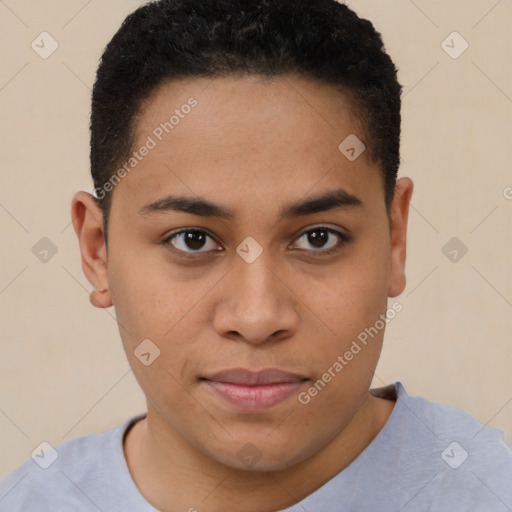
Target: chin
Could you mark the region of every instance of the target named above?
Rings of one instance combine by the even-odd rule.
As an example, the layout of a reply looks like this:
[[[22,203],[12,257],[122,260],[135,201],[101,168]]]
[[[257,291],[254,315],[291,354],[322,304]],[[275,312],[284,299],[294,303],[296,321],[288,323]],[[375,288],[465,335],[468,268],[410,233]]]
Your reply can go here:
[[[293,461],[286,459],[276,459],[273,457],[262,457],[258,460],[255,460],[253,463],[241,461],[237,458],[231,459],[227,465],[238,470],[258,473],[275,472],[283,471],[288,469],[295,465]]]
[[[286,470],[306,459],[308,455],[304,452],[298,453],[292,453],[281,446],[277,452],[271,444],[260,448],[248,440],[234,449],[234,451],[226,452],[225,446],[222,453],[214,453],[210,452],[209,456],[228,467],[243,471],[260,472],[276,472]]]

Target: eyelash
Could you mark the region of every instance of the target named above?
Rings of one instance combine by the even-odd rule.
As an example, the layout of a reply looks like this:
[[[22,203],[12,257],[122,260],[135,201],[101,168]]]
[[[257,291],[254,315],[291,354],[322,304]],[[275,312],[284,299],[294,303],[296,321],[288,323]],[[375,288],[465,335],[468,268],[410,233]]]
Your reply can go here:
[[[346,245],[352,241],[353,238],[335,229],[324,226],[317,226],[304,231],[298,235],[297,240],[308,234],[317,231],[325,231],[336,236],[341,240],[333,248],[323,251],[320,249],[316,251],[309,251],[310,252],[317,253],[320,257],[334,254],[342,250]],[[207,232],[201,229],[187,228],[171,234],[161,241],[163,245],[168,245],[173,238],[185,233],[198,233],[203,234],[212,239],[214,238]],[[180,252],[180,256],[187,258],[197,258],[197,255],[203,255],[213,251],[196,252],[188,253],[172,246],[172,250]],[[299,249],[304,251],[308,251],[307,249]]]

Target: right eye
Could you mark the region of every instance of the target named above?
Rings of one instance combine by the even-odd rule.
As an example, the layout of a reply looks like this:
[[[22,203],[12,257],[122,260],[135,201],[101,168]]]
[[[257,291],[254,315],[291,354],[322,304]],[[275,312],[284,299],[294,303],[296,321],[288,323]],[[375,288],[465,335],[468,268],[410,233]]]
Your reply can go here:
[[[217,244],[214,242],[212,237],[202,230],[194,229],[183,229],[174,233],[173,233],[164,239],[161,243],[166,244],[170,243],[176,250],[184,253],[187,255],[198,253],[203,253],[212,251]],[[209,250],[199,250],[205,248]]]

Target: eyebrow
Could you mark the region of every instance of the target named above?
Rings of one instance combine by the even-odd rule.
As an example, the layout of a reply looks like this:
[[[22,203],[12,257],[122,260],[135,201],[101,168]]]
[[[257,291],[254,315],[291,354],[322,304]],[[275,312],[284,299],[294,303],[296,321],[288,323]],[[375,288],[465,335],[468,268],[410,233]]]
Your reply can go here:
[[[169,195],[143,206],[139,211],[140,215],[149,215],[173,211],[188,213],[203,217],[212,217],[230,220],[235,219],[235,212],[224,206],[200,197]],[[282,208],[279,215],[279,220],[296,217],[304,216],[336,209],[350,209],[364,206],[362,200],[342,189],[336,189],[290,203]]]

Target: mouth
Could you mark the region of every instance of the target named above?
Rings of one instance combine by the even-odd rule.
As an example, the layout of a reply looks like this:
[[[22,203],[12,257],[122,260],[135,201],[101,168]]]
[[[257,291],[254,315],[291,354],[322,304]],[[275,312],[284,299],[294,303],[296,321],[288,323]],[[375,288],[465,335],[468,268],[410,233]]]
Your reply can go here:
[[[200,379],[204,386],[225,402],[241,410],[248,411],[254,411],[268,409],[286,400],[296,393],[309,379],[303,376],[278,369],[270,368],[257,371],[252,371],[241,368],[234,368],[216,373]]]

